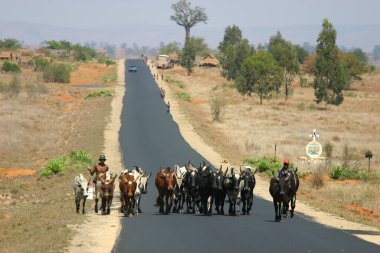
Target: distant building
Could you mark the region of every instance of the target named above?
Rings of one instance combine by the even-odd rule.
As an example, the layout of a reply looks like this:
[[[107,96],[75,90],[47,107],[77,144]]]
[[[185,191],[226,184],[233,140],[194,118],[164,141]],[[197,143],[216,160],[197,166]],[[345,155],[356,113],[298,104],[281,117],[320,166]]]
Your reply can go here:
[[[212,54],[209,54],[207,55],[200,60],[198,64],[201,67],[215,67],[219,66],[220,63],[219,62]]]

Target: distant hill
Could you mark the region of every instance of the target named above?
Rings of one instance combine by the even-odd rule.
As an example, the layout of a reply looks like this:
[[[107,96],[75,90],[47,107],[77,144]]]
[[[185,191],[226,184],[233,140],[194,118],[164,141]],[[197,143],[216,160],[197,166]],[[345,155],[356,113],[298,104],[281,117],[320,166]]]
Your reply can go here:
[[[134,25],[112,26],[101,27],[94,29],[90,29],[59,27],[46,24],[21,23],[2,21],[0,19],[0,39],[9,37],[18,39],[26,45],[37,45],[46,40],[59,40],[63,39],[77,43],[95,42],[99,45],[106,43],[113,44],[118,46],[126,42],[129,48],[135,43],[141,46],[158,47],[160,42],[183,41],[184,37],[184,32],[183,28],[176,25],[142,25],[138,24]],[[243,36],[256,45],[260,43],[264,44],[269,41],[269,37],[280,31],[286,39],[301,45],[305,42],[312,44],[316,44],[316,40],[322,26],[317,25],[310,25],[306,26],[298,25],[300,26],[280,27],[240,27],[243,32]],[[338,45],[348,48],[359,47],[368,52],[373,50],[374,45],[380,44],[380,25],[335,25],[338,33]],[[204,38],[210,47],[215,48],[222,39],[224,34],[224,27],[212,27],[205,25],[200,25],[192,28],[192,35]]]

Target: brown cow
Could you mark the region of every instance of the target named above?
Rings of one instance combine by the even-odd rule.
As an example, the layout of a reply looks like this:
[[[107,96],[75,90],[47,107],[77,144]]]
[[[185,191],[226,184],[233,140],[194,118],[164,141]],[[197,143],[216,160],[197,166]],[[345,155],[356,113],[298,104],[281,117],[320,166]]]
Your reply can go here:
[[[111,176],[109,173],[102,173],[99,175],[100,183],[100,195],[102,203],[101,210],[102,214],[110,214],[110,209],[112,204],[114,189],[115,188],[114,184],[117,174]]]
[[[137,183],[135,180],[134,176],[127,173],[124,173],[120,178],[119,186],[120,190],[121,197],[122,203],[121,208],[121,212],[124,212],[125,216],[132,216],[133,214],[133,204],[135,192],[137,187]]]
[[[157,199],[157,203],[159,206],[159,212],[162,213],[168,214],[170,212],[173,202],[174,194],[174,190],[176,183],[176,179],[174,171],[169,167],[163,170],[161,168],[160,170],[157,174],[155,180],[155,184],[157,188],[159,195]],[[164,202],[166,205],[165,211],[164,208]],[[164,200],[164,196],[165,198],[165,203]]]

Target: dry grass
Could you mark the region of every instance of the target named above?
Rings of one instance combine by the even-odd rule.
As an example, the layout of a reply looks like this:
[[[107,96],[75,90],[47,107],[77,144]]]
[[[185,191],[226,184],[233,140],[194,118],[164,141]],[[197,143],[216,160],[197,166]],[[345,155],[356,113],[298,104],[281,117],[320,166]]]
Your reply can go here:
[[[99,89],[82,88],[69,85],[47,83],[48,93],[39,95],[35,100],[28,99],[25,90],[17,98],[9,99],[0,98],[0,114],[2,118],[0,129],[2,136],[0,143],[2,147],[0,151],[0,168],[31,168],[40,169],[52,158],[68,154],[71,150],[86,149],[92,153],[94,161],[103,150],[103,132],[108,119],[112,97],[105,97],[85,100],[83,97]],[[0,175],[0,225],[3,229],[0,238],[0,252],[63,252],[68,242],[72,232],[68,225],[78,224],[84,222],[84,216],[75,214],[72,184],[74,176],[81,172],[69,169],[62,175],[47,179],[38,180],[38,175],[10,178]],[[28,82],[38,82],[36,74],[26,68],[21,75],[21,80],[23,87]],[[0,74],[0,81],[11,77]],[[89,212],[92,202],[88,201],[87,209]],[[116,71],[114,66],[108,67]]]
[[[169,75],[175,80],[180,80],[185,86],[181,89],[171,84],[171,88],[189,93],[192,98],[203,103],[179,103],[197,133],[227,159],[236,164],[241,163],[246,156],[273,156],[277,146],[277,157],[291,159],[301,171],[315,171],[314,165],[300,162],[297,157],[306,156],[305,147],[311,139],[309,136],[315,128],[320,136],[319,140],[322,145],[329,141],[334,147],[332,154],[332,161],[337,163],[341,161],[342,150],[347,144],[351,149],[353,158],[361,159],[365,168],[364,150],[370,150],[375,154],[380,154],[380,93],[380,73],[367,74],[360,83],[355,83],[341,106],[326,108],[322,105],[317,105],[313,102],[314,96],[312,88],[301,88],[297,82],[292,85],[293,93],[286,102],[282,93],[274,95],[272,99],[260,106],[258,97],[254,94],[252,97],[242,96],[233,88],[233,83],[229,82],[220,76],[220,69],[214,68],[196,68],[192,76],[188,77],[185,71],[179,67],[160,72],[165,75]],[[315,205],[319,206],[324,202],[334,212],[339,214],[342,210],[360,218],[360,214],[348,210],[343,206],[351,204],[357,204],[357,197],[349,198],[350,193],[338,203],[328,192],[332,186],[326,185],[317,190],[310,184],[301,187],[310,191],[307,197],[315,200]],[[209,98],[216,92],[224,94],[226,106],[222,110],[219,122],[213,121]],[[376,197],[380,194],[380,190],[369,183],[363,183],[363,188],[355,186],[355,194],[365,199],[371,190]],[[361,201],[360,205],[373,211],[375,215],[380,215],[380,202],[374,201],[367,204]],[[380,171],[380,155],[375,155],[371,161],[371,170]],[[346,185],[336,185],[334,191],[341,192],[347,190]],[[305,201],[311,201],[304,197]]]

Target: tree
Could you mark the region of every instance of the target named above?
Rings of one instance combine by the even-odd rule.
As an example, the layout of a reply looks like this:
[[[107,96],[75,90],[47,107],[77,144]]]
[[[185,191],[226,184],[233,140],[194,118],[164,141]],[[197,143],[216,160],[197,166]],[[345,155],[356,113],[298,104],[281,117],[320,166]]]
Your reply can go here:
[[[197,24],[201,22],[207,23],[208,18],[204,8],[199,7],[191,8],[191,3],[186,0],[181,0],[171,6],[174,11],[174,15],[171,16],[170,19],[176,22],[179,26],[183,26],[185,29],[186,34],[185,39],[185,44],[190,38],[190,29],[196,25]]]
[[[323,20],[322,28],[317,41],[315,69],[315,78],[313,84],[316,104],[317,103],[325,102],[326,106],[331,104],[337,106],[341,104],[344,99],[342,91],[348,87],[349,83],[348,76],[339,57],[339,50],[336,44],[336,31],[331,23],[326,19]]]
[[[375,45],[374,49],[373,50],[373,59],[376,61],[380,59],[380,45]]]
[[[185,68],[187,69],[187,74],[190,76],[193,71],[193,69],[195,65],[195,60],[196,52],[194,46],[191,41],[192,40],[190,40],[185,43],[185,47],[183,48],[180,60],[180,65]]]
[[[211,50],[209,49],[207,44],[204,40],[204,38],[196,37],[191,37],[190,40],[193,46],[196,53],[196,55],[202,56],[202,57],[207,55],[209,54]]]
[[[222,68],[222,75],[229,80],[233,80],[237,78],[240,68],[245,59],[251,55],[254,50],[250,45],[248,40],[242,38],[242,33],[239,27],[234,25],[235,26],[228,26],[225,30],[223,41],[220,42],[218,48],[220,53],[219,58]]]
[[[17,50],[21,48],[22,47],[21,43],[17,40],[12,38],[7,38],[3,40],[0,40],[0,48],[2,48],[10,50]]]
[[[300,64],[303,64],[305,60],[309,54],[309,52],[299,45],[294,45],[294,47],[296,51],[298,60]]]
[[[341,52],[339,56],[342,62],[344,68],[346,72],[349,84],[352,80],[362,80],[361,75],[368,72],[369,71],[369,67],[362,61],[352,52],[346,53]]]
[[[164,44],[160,47],[159,52],[161,54],[163,54],[168,55],[172,53],[176,53],[180,51],[180,43],[178,42],[171,42],[166,45]]]
[[[363,50],[359,48],[356,48],[350,51],[350,53],[352,53],[357,59],[366,64],[368,63],[368,58],[365,52],[361,51]]]
[[[281,33],[277,31],[277,35],[271,37],[268,47],[269,52],[273,57],[281,68],[282,75],[282,79],[284,83],[285,89],[285,99],[287,100],[289,93],[289,88],[296,75],[299,73],[300,69],[296,51],[291,43],[283,39]]]
[[[222,42],[220,42],[218,48],[221,53],[225,53],[225,51],[229,45],[236,46],[242,41],[242,33],[239,27],[234,25],[233,26],[229,26],[226,28],[225,29],[224,37]]]
[[[264,98],[270,98],[272,92],[276,90],[280,84],[282,80],[282,76],[280,68],[270,53],[260,50],[253,54],[245,60],[243,64],[238,78],[237,79],[237,85],[238,91],[242,94],[246,94],[251,96],[251,92],[257,94],[260,98],[260,104],[262,104]]]

